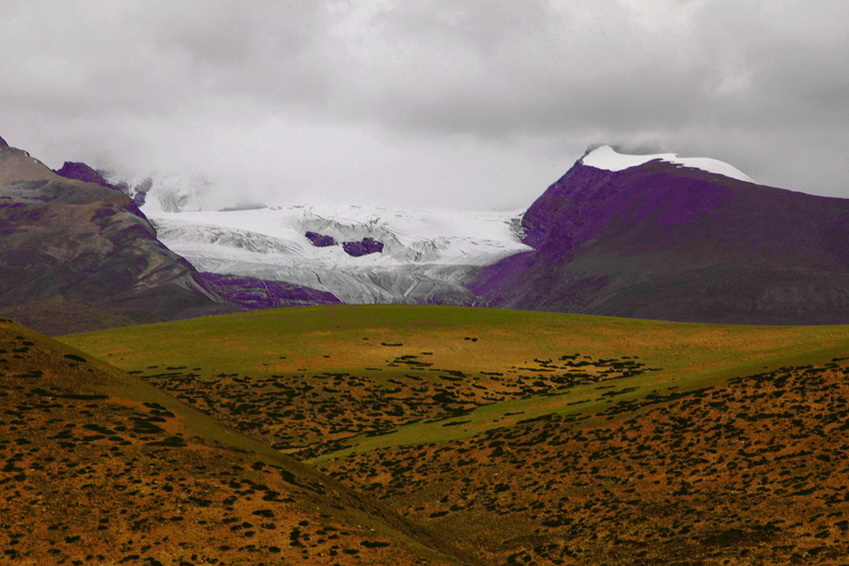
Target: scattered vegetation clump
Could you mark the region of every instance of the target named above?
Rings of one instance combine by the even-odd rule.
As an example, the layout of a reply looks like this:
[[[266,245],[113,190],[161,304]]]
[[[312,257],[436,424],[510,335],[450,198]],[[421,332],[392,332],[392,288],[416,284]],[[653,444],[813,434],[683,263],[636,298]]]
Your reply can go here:
[[[554,414],[526,420],[469,438],[440,444],[387,448],[323,461],[323,467],[335,477],[392,504],[402,512],[445,531],[457,533],[457,540],[471,540],[494,563],[537,564],[668,563],[733,563],[741,557],[758,564],[828,564],[849,554],[849,498],[845,493],[849,472],[841,455],[849,448],[842,433],[849,428],[849,365],[789,367],[731,380],[724,385],[667,395],[652,395],[630,404],[627,414],[611,406],[597,416],[618,415],[613,421],[595,417],[593,424]],[[539,544],[521,544],[529,536]]]

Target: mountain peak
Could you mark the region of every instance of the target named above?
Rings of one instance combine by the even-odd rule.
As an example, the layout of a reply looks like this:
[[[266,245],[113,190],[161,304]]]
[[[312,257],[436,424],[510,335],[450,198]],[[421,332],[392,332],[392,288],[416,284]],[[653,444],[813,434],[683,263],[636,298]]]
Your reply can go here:
[[[670,153],[664,153],[641,155],[626,154],[618,152],[609,145],[604,145],[589,151],[581,158],[580,163],[587,166],[612,171],[619,171],[644,164],[655,160],[659,160],[685,167],[697,169],[722,175],[726,177],[748,182],[755,182],[752,178],[730,164],[712,158],[694,157],[681,158],[678,154]]]

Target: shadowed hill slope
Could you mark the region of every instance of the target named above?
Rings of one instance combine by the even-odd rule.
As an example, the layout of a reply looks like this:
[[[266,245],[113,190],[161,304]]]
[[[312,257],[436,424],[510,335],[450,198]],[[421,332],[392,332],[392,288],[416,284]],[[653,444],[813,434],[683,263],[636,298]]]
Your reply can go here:
[[[277,564],[461,564],[433,548],[451,548],[367,498],[359,496],[334,481],[206,417],[139,380],[4,319],[0,323],[0,521],[0,553],[17,564],[77,563],[266,565]]]
[[[578,162],[531,206],[523,218],[524,241],[536,250],[512,256],[484,269],[471,287],[485,305],[516,308],[699,322],[770,324],[849,323],[849,201],[772,188],[658,160],[612,172]]]

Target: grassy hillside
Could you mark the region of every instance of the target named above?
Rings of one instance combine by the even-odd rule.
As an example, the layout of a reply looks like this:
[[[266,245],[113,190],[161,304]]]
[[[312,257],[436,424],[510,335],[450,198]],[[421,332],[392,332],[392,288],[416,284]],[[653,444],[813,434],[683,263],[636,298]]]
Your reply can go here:
[[[844,564],[849,553],[849,468],[847,462],[849,419],[849,365],[843,360],[800,369],[786,368],[734,379],[726,385],[667,395],[637,413],[621,412],[629,407],[610,405],[595,422],[579,422],[570,415],[549,415],[450,442],[383,448],[322,462],[324,471],[381,499],[403,513],[453,537],[494,563],[546,565],[559,564],[615,564],[692,566],[722,564],[782,565]]]
[[[260,311],[64,336],[61,340],[138,375],[223,420],[286,451],[301,452],[301,457],[316,457],[341,448],[337,455],[383,447],[458,439],[548,413],[591,415],[612,404],[674,390],[689,390],[722,383],[728,378],[789,365],[823,362],[849,351],[849,328],[836,326],[782,327],[702,325],[537,312],[400,305],[321,307]]]
[[[0,553],[14,564],[218,564],[460,564],[435,548],[451,549],[427,532],[321,474],[214,421],[135,377],[4,319],[0,323]]]
[[[366,492],[490,564],[621,564],[694,566],[728,564],[836,564],[849,554],[849,472],[845,431],[849,429],[849,326],[773,327],[699,325],[545,313],[412,306],[343,306],[256,312],[62,337],[66,342],[112,362],[260,440],[290,452],[347,485]]]

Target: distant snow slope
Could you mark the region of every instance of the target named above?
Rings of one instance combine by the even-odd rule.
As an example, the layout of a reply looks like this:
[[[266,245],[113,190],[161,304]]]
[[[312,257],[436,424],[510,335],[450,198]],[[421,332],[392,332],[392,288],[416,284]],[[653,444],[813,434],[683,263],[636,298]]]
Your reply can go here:
[[[686,167],[699,169],[715,173],[731,178],[749,182],[755,182],[752,178],[731,165],[721,161],[710,158],[682,158],[673,153],[667,153],[644,155],[633,155],[617,153],[611,146],[604,145],[586,154],[581,160],[584,165],[612,171],[618,171],[643,164],[653,160],[658,159]]]
[[[456,304],[468,303],[473,298],[464,286],[479,268],[530,248],[521,242],[519,213],[389,209],[373,207],[341,206],[330,207],[296,206],[230,211],[164,212],[160,207],[147,205],[143,209],[157,228],[159,239],[202,271],[247,275],[264,279],[283,281],[329,291],[347,303],[398,302],[432,302]],[[342,243],[372,238],[384,244],[383,252],[353,257],[343,250]],[[338,245],[317,248],[304,234],[309,231],[333,237]]]

